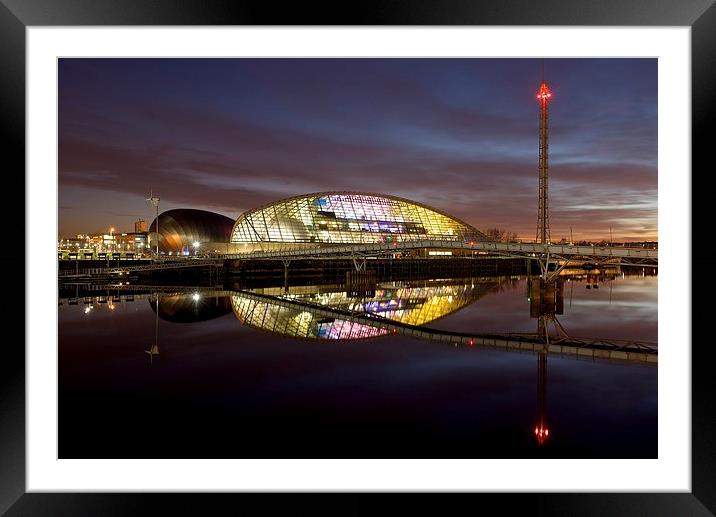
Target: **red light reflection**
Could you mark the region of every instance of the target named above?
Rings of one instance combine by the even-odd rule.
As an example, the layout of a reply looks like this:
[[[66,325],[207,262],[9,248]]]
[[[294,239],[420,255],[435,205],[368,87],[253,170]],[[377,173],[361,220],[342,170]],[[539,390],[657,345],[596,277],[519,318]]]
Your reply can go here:
[[[541,425],[534,427],[534,433],[536,437],[539,444],[539,445],[543,445],[549,435],[549,429]]]

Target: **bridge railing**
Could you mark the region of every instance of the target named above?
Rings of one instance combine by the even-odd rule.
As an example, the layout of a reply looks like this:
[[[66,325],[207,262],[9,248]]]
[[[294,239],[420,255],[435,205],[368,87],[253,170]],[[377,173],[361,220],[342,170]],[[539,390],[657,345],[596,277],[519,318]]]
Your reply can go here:
[[[653,259],[658,259],[658,250],[628,247],[600,246],[578,246],[563,244],[512,243],[492,241],[479,241],[459,242],[447,240],[423,239],[422,240],[404,241],[389,243],[320,245],[320,247],[301,247],[294,245],[280,246],[271,250],[229,254],[223,255],[227,258],[281,258],[295,256],[308,256],[379,252],[397,252],[414,249],[425,248],[442,248],[494,252],[494,253],[547,254],[569,256],[622,257]]]

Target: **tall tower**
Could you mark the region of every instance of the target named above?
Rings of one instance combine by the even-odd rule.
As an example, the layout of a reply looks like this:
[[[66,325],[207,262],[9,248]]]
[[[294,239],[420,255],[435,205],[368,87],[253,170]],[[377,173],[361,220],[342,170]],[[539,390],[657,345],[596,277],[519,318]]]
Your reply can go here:
[[[540,106],[539,139],[539,191],[538,218],[536,242],[543,244],[549,243],[550,239],[548,193],[548,139],[549,121],[548,108],[552,93],[544,79],[544,63],[542,69],[542,81],[536,96]]]

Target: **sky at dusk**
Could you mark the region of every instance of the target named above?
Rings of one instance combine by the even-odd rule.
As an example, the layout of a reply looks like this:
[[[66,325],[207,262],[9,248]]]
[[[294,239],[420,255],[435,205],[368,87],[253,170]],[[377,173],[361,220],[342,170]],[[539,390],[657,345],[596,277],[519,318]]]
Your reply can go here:
[[[514,232],[527,241],[535,239],[537,216],[539,106],[535,97],[541,78],[541,61],[534,59],[59,59],[59,236],[108,231],[132,231],[135,219],[153,220],[154,208],[146,201],[151,188],[161,199],[160,209],[193,208],[215,211],[236,219],[245,210],[292,195],[333,190],[376,192],[408,198],[448,212],[482,230],[495,226]],[[610,226],[615,240],[655,240],[657,236],[657,59],[546,59],[544,75],[553,92],[550,108],[550,212],[552,241],[568,238],[571,226],[576,239],[608,239]]]

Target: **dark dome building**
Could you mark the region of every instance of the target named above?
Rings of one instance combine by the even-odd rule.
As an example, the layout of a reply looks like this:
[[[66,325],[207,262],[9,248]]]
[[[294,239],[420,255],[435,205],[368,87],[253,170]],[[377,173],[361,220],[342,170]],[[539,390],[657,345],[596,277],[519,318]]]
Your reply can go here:
[[[226,252],[228,244],[235,221],[230,218],[220,214],[202,210],[190,209],[167,210],[159,215],[159,253],[188,254],[210,252]],[[151,249],[155,250],[157,235],[155,218],[149,229],[149,244]]]

